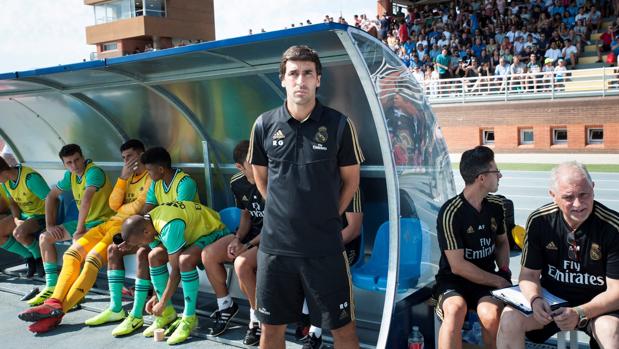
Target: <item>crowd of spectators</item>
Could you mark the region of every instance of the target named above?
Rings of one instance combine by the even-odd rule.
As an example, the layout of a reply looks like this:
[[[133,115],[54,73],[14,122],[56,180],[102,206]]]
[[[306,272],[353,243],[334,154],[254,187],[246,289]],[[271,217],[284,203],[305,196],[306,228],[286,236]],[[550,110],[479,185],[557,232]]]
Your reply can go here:
[[[524,80],[516,84],[521,87],[531,88],[527,82],[531,76],[536,77],[544,73],[558,71],[561,76],[563,71],[574,69],[586,45],[597,44],[599,53],[598,58],[601,63],[602,54],[616,55],[619,51],[618,36],[619,22],[602,29],[604,15],[616,15],[616,5],[603,0],[541,0],[519,1],[497,0],[465,0],[413,7],[393,16],[385,14],[372,20],[360,15],[354,24],[375,35],[397,54],[418,79],[427,82],[433,79],[480,77],[476,82],[496,76],[492,79]],[[606,30],[598,42],[592,42],[590,34],[599,31]]]

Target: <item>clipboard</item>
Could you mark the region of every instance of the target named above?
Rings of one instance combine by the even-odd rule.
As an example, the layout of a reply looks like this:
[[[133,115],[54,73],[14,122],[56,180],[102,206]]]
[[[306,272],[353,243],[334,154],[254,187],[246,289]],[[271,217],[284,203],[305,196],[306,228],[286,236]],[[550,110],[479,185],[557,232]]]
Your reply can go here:
[[[491,291],[492,296],[497,299],[511,306],[527,316],[531,316],[533,312],[529,302],[521,292],[519,286],[513,286],[505,288]],[[563,307],[568,306],[568,302],[561,298],[550,293],[546,289],[542,288],[542,297],[549,303],[551,310],[554,310]]]

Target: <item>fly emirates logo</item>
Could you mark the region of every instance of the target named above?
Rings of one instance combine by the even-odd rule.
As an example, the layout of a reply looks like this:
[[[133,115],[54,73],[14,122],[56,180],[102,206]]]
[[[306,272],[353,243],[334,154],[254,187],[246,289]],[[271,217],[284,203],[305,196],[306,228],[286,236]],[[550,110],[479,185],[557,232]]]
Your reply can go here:
[[[482,259],[487,257],[493,255],[495,250],[495,246],[491,238],[480,238],[480,244],[481,248],[476,250],[474,249],[465,248],[465,259],[470,260]]]
[[[554,266],[550,265],[548,271],[548,276],[559,282],[580,285],[605,286],[605,278],[602,276],[597,276],[586,273],[580,273],[581,266],[579,262],[568,260],[564,260],[562,270]]]

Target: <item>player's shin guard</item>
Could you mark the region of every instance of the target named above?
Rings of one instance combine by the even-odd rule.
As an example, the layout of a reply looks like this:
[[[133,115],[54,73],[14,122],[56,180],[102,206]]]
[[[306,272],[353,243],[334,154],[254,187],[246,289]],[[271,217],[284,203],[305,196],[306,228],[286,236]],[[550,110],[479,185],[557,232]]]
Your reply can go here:
[[[110,309],[114,312],[119,312],[122,308],[122,290],[124,283],[125,274],[125,270],[108,270],[108,280],[110,295]]]
[[[90,254],[86,258],[84,266],[79,276],[69,291],[65,300],[63,303],[63,309],[65,313],[83,299],[92,287],[97,279],[97,275],[103,264],[100,259]]]
[[[80,273],[80,266],[82,262],[82,258],[79,252],[75,248],[70,248],[63,254],[63,265],[59,276],[57,276],[57,281],[52,298],[59,300],[62,302]],[[46,270],[47,274],[47,263],[44,263]],[[53,286],[48,283],[47,286]]]
[[[9,236],[6,242],[0,246],[0,248],[1,248],[19,255],[20,256],[24,258],[30,258],[34,257],[31,254],[28,249],[27,249],[16,240],[13,236]]]
[[[35,239],[30,245],[26,246],[26,247],[35,259],[37,259],[41,258],[41,254],[40,250],[39,243],[38,239]]]
[[[51,263],[47,262],[43,262],[43,265],[45,273],[46,287],[55,287],[57,283],[58,279],[58,274],[57,265],[55,262]]]
[[[156,292],[159,299],[162,299],[163,293],[165,290],[169,277],[169,273],[167,268],[167,264],[163,265],[149,268],[152,282]]]
[[[134,304],[131,311],[131,315],[136,318],[141,319],[143,315],[143,311],[148,295],[149,290],[151,286],[150,280],[146,280],[137,278],[135,284]]]
[[[195,311],[198,292],[199,286],[199,276],[197,270],[194,270],[186,272],[181,272],[181,280],[183,291],[185,307],[184,308],[184,317],[187,317],[195,315]]]

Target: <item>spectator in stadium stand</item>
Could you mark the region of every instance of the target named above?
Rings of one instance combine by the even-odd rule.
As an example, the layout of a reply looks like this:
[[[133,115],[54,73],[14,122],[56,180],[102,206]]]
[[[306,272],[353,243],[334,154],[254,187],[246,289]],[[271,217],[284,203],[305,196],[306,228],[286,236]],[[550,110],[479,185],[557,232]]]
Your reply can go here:
[[[412,75],[417,81],[420,85],[421,86],[423,86],[425,75],[420,66],[414,66],[416,67],[412,67],[413,71]]]
[[[413,68],[419,66],[423,65],[422,64],[417,55],[413,54],[409,64],[410,67]]]
[[[612,25],[609,25],[604,33],[600,35],[600,40],[598,44],[598,62],[601,63],[602,61],[602,55],[610,51],[611,45],[615,37],[614,29]]]
[[[434,62],[436,58],[441,52],[441,50],[437,44],[433,44],[432,48],[429,53],[430,58],[432,62]]]
[[[408,55],[411,55],[414,51],[416,46],[414,41],[413,41],[412,37],[409,37],[407,41],[402,45],[402,49],[406,52],[403,52]]]
[[[465,73],[464,77],[469,79],[464,82],[465,91],[466,93],[470,86],[471,90],[477,84],[478,80],[479,79],[475,79],[479,76],[479,68],[477,60],[475,57],[472,57],[469,64],[465,66]]]
[[[386,12],[385,12],[380,19],[379,24],[380,22],[379,32],[379,36],[377,37],[381,40],[387,39],[387,34],[389,31],[390,26],[390,22]]]
[[[516,55],[520,55],[522,52],[524,48],[525,41],[523,36],[519,36],[514,43],[514,54]]]
[[[512,91],[516,89],[522,90],[522,85],[521,83],[523,79],[523,75],[526,71],[526,67],[520,62],[520,56],[513,56],[513,62],[510,66],[510,87]]]
[[[566,61],[563,59],[559,59],[557,63],[557,65],[554,70],[555,80],[555,88],[559,88],[563,87],[563,83],[566,79],[566,72],[567,70],[566,65]]]
[[[446,79],[450,78],[450,73],[449,69],[450,61],[450,57],[447,49],[443,48],[440,55],[436,57],[435,64],[439,73],[439,78],[442,79]]]
[[[598,30],[600,27],[602,20],[602,16],[600,11],[596,9],[596,5],[592,5],[587,20],[587,25],[590,31]]]
[[[537,83],[541,75],[541,68],[540,64],[537,60],[536,54],[531,54],[529,58],[529,62],[527,65],[527,70],[529,74],[527,76],[526,84],[529,90],[531,90],[531,86],[534,92],[537,92]]]
[[[570,65],[570,69],[575,69],[576,67],[578,55],[578,49],[573,44],[571,39],[566,39],[566,44],[562,51],[562,56],[566,63]]]
[[[549,49],[545,53],[544,57],[548,59],[549,58],[551,59],[553,63],[561,57],[561,50],[557,47],[556,42],[552,42]]]

